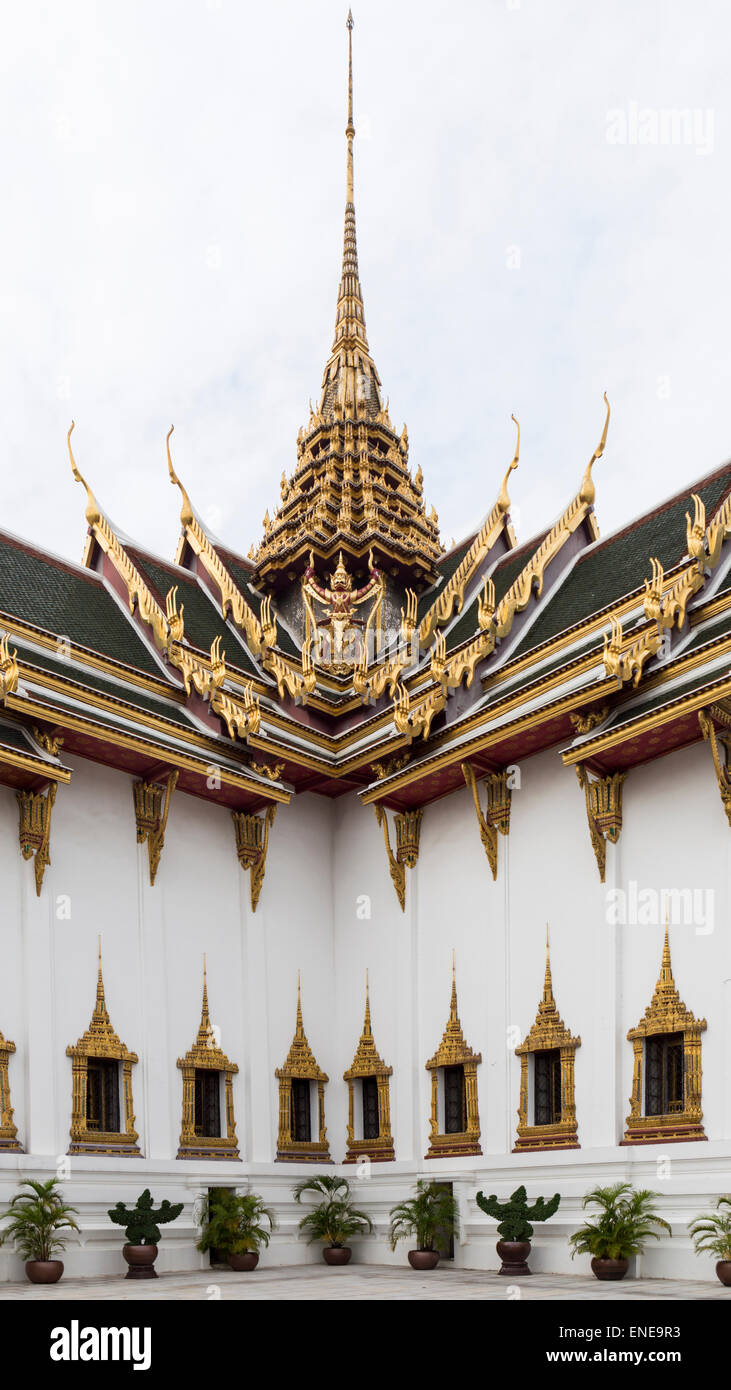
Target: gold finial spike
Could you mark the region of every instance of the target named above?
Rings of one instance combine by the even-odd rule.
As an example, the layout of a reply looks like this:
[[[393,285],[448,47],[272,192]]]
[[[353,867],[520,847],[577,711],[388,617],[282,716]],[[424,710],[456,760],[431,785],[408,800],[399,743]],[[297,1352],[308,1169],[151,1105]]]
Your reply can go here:
[[[664,941],[661,965],[660,980],[663,983],[669,983],[673,982],[671,958],[669,940],[669,910],[666,903],[666,913]]]
[[[552,986],[552,979],[550,963],[549,944],[549,929],[547,923],[546,930],[546,958],[543,995],[543,1003],[546,1005],[553,1005],[554,1001]]]
[[[450,1006],[450,1022],[458,1022],[458,1007],[456,985],[455,952],[453,947],[452,954],[452,984]]]
[[[109,1017],[106,1006],[102,969],[101,940],[101,934],[98,937],[98,972],[96,994],[96,1003],[94,1012],[94,1016],[97,1021],[109,1022]]]
[[[300,971],[298,968],[297,1001],[296,1026],[296,1036],[304,1036],[303,1024],[301,1004],[301,980]]]
[[[210,1027],[209,1005],[207,989],[207,962],[206,955],[204,952],[203,969],[203,988],[202,1005],[201,1026],[207,1029]]]
[[[75,427],[75,421],[72,420],[67,436],[67,444],[73,477],[84,486],[87,496],[87,505],[85,514],[87,522],[91,526],[100,520],[100,510],[96,498],[78,469],[71,446],[71,435]]]
[[[347,23],[349,56],[348,63],[348,119],[346,128],[347,152],[346,203],[354,204],[353,140],[355,135],[355,130],[353,122],[353,84],[352,61],[352,30],[354,26],[352,11],[349,10]]]
[[[369,994],[369,978],[368,969],[366,969],[366,997],[364,1021],[363,1036],[372,1037],[372,1031],[370,1007]]]

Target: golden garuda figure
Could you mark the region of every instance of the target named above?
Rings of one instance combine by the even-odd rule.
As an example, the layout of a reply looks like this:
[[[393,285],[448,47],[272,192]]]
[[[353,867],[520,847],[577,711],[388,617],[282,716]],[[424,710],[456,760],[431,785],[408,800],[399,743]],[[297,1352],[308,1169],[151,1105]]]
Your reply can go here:
[[[348,671],[361,660],[365,638],[378,614],[382,603],[384,579],[373,564],[373,550],[369,554],[369,580],[362,588],[353,589],[353,580],[345,565],[342,550],[339,554],[337,567],[330,577],[330,588],[316,582],[314,566],[314,553],[311,549],[308,565],[302,580],[302,587],[306,618],[305,641],[317,636],[317,649],[313,659],[337,672]],[[355,610],[372,598],[374,601],[363,632],[363,621],[356,614]],[[318,618],[314,604],[324,607],[325,613]]]

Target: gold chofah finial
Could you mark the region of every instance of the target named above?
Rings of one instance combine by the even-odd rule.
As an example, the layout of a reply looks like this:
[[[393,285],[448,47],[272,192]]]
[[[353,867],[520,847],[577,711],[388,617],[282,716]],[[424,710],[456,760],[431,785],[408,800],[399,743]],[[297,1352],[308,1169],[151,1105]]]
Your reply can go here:
[[[513,469],[517,468],[519,461],[520,439],[520,425],[513,413],[511,417],[517,428],[517,434],[516,447],[514,457],[509,466],[504,477],[498,497],[497,504],[502,512],[508,512],[510,505],[510,499],[507,486],[509,476]]]
[[[180,517],[181,523],[184,527],[193,523],[193,510],[187,493],[176,473],[172,462],[170,446],[170,440],[171,436],[174,431],[174,425],[171,426],[166,437],[167,456],[170,479],[171,483],[179,487],[182,497],[182,503]]]
[[[93,493],[78,469],[76,464],[71,445],[71,435],[75,427],[75,421],[72,420],[67,436],[67,445],[74,479],[84,486],[87,496],[87,504],[85,516],[90,527],[100,520],[101,514],[99,506]]]
[[[595,499],[595,487],[592,475],[593,465],[602,457],[606,442],[610,417],[610,407],[606,392],[603,397],[606,407],[606,417],[600,443],[591,458],[585,471],[579,495],[582,502],[592,506]]]

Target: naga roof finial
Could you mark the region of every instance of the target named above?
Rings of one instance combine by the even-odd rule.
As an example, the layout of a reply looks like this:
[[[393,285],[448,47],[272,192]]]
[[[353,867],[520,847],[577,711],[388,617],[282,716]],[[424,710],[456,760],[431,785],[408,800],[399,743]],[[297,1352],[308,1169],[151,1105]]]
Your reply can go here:
[[[579,493],[580,500],[591,506],[595,498],[595,487],[592,475],[593,464],[602,457],[606,443],[610,414],[610,407],[606,392],[602,396],[606,405],[606,416],[602,435],[599,443],[586,468]]]
[[[174,431],[174,425],[171,426],[166,437],[166,443],[168,464],[170,479],[171,483],[178,486],[181,492],[182,498],[182,504],[180,516],[181,524],[185,526],[192,524],[194,517],[193,510],[187,493],[176,473],[172,461],[170,447],[170,440],[171,436]]]
[[[67,434],[67,444],[73,476],[78,481],[84,486],[87,496],[87,505],[85,513],[87,521],[91,527],[100,520],[101,512],[96,499],[92,491],[77,467],[71,445],[71,435],[75,427],[75,423],[73,419]]]

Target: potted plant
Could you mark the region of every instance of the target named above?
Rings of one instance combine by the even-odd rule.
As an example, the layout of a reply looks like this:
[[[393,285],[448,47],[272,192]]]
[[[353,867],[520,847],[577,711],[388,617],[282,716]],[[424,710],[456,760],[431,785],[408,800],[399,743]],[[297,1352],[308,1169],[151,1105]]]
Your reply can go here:
[[[346,1242],[352,1236],[370,1233],[373,1229],[371,1220],[365,1213],[354,1207],[347,1178],[328,1175],[319,1175],[296,1184],[294,1191],[295,1201],[300,1202],[304,1193],[314,1193],[323,1199],[299,1221],[299,1230],[306,1235],[308,1244],[318,1240],[323,1241],[323,1258],[328,1265],[346,1265],[350,1260],[352,1251]]]
[[[56,1283],[64,1271],[63,1261],[54,1257],[65,1249],[68,1230],[80,1230],[74,1218],[78,1211],[63,1200],[57,1178],[44,1181],[25,1180],[21,1185],[29,1191],[20,1191],[11,1200],[5,1216],[9,1223],[0,1236],[0,1245],[11,1239],[19,1256],[25,1260],[26,1274],[30,1282],[41,1284]]]
[[[687,1227],[693,1240],[696,1254],[707,1253],[717,1255],[716,1273],[719,1280],[726,1286],[731,1286],[731,1195],[721,1195],[718,1199],[714,1210],[696,1219]]]
[[[215,1249],[225,1256],[231,1269],[241,1272],[254,1270],[258,1263],[260,1246],[268,1246],[271,1232],[276,1228],[275,1213],[265,1205],[261,1197],[254,1193],[240,1194],[227,1189],[219,1189],[215,1196],[204,1204],[204,1226],[196,1248],[202,1252]]]
[[[598,1187],[585,1195],[582,1205],[595,1204],[600,1210],[596,1223],[587,1222],[570,1236],[572,1258],[578,1253],[592,1255],[591,1269],[599,1280],[619,1280],[626,1275],[630,1256],[641,1253],[648,1237],[660,1238],[661,1230],[665,1230],[672,1236],[671,1226],[654,1211],[657,1194],[649,1190],[633,1188],[630,1183],[619,1182],[608,1187]]]
[[[533,1230],[532,1221],[545,1221],[555,1213],[560,1203],[560,1194],[556,1194],[549,1200],[539,1197],[532,1206],[528,1205],[525,1186],[521,1186],[514,1191],[506,1202],[500,1202],[493,1193],[487,1199],[481,1191],[476,1194],[477,1205],[488,1215],[499,1222],[498,1229],[501,1238],[495,1246],[501,1261],[500,1275],[512,1276],[532,1274],[526,1260],[530,1253]]]
[[[158,1253],[158,1242],[161,1237],[157,1223],[166,1224],[176,1219],[183,1210],[183,1203],[171,1204],[166,1198],[156,1210],[149,1189],[146,1189],[137,1200],[135,1207],[129,1208],[120,1202],[107,1213],[113,1223],[126,1227],[125,1234],[128,1242],[123,1246],[122,1253],[128,1265],[127,1279],[145,1279],[158,1277],[153,1265]]]
[[[412,1268],[421,1271],[435,1269],[441,1257],[435,1247],[436,1236],[441,1233],[448,1238],[458,1233],[458,1210],[456,1200],[450,1191],[425,1180],[419,1180],[416,1185],[415,1196],[393,1207],[390,1212],[390,1249],[395,1250],[398,1240],[413,1235],[417,1247],[408,1251],[408,1259]]]

